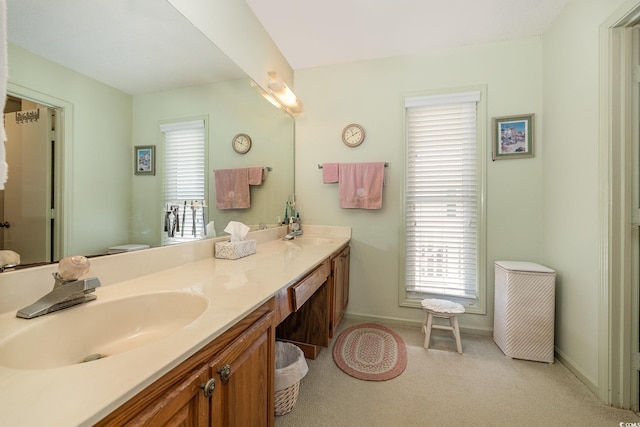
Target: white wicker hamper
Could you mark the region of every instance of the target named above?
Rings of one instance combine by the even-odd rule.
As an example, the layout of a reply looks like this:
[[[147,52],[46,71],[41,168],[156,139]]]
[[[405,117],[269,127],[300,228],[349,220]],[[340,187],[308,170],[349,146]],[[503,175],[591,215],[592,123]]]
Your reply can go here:
[[[495,261],[495,302],[493,339],[506,356],[512,358],[554,363],[554,328],[555,306],[555,271],[547,267],[530,262],[510,261]]]

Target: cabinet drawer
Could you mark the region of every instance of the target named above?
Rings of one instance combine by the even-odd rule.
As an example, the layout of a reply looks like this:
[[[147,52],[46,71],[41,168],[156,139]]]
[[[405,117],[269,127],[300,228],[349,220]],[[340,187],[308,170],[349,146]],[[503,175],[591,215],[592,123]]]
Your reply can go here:
[[[328,260],[318,267],[311,273],[299,282],[289,288],[289,293],[292,309],[293,311],[297,311],[316,291],[319,288],[326,282],[330,272],[330,264]]]

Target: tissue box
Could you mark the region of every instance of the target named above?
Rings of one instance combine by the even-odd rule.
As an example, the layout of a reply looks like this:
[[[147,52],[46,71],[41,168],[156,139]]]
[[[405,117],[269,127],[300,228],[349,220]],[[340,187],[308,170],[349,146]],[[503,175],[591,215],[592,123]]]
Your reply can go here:
[[[246,240],[242,241],[230,242],[231,241],[223,242],[216,242],[214,254],[215,258],[226,259],[236,259],[248,256],[256,253],[256,240]]]

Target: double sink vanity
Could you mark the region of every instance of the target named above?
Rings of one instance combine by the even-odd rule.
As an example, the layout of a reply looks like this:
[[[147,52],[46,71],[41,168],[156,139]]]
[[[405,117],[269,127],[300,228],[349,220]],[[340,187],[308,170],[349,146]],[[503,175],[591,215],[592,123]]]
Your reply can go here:
[[[98,300],[29,320],[16,318],[14,311],[30,301],[34,293],[51,286],[53,282],[32,284],[33,277],[50,277],[52,267],[39,267],[29,272],[6,272],[0,275],[0,293],[5,299],[0,317],[0,425],[43,425],[60,426],[83,425],[274,425],[274,403],[275,339],[296,342],[311,359],[328,344],[343,314],[348,298],[350,227],[305,226],[305,234],[290,241],[283,241],[284,226],[249,234],[258,241],[256,254],[236,260],[214,259],[213,254],[214,239],[92,259],[91,274],[100,278],[103,285],[95,290]]]

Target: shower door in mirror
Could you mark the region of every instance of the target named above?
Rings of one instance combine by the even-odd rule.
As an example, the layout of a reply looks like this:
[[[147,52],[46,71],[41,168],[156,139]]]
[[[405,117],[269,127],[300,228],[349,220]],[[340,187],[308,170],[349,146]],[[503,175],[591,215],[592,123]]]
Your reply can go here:
[[[22,264],[46,262],[52,261],[53,234],[53,217],[52,192],[53,168],[52,114],[48,108],[36,108],[30,110],[8,113],[4,115],[7,138],[5,145],[9,175],[4,192],[4,214],[1,222],[4,223],[2,244],[4,249],[12,250],[20,254]]]

